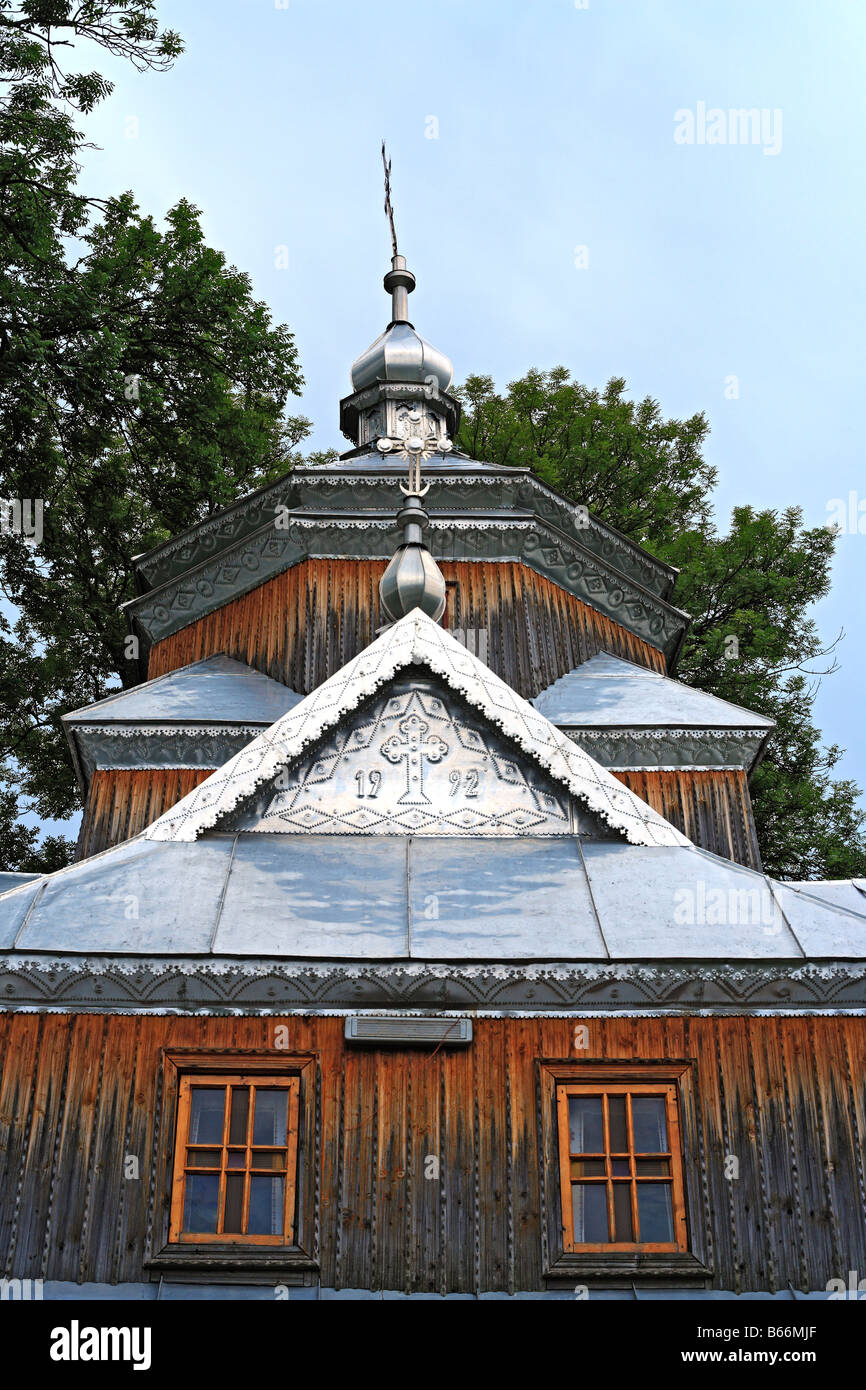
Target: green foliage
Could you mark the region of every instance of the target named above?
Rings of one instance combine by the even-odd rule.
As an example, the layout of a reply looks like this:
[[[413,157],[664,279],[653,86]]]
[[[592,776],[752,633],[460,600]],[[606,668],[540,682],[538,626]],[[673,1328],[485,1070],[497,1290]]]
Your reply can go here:
[[[855,783],[831,777],[843,750],[824,746],[812,722],[812,707],[824,649],[808,609],[828,592],[835,536],[831,527],[803,528],[801,510],[791,507],[782,512],[736,507],[727,535],[720,535],[712,519],[711,492],[717,475],[701,456],[709,425],[701,413],[685,421],[663,421],[656,401],[629,402],[622,379],[611,380],[602,394],[572,381],[564,368],[531,372],[499,396],[490,377],[471,376],[459,392],[465,408],[458,443],[468,454],[501,465],[528,467],[563,494],[681,570],[672,600],[693,617],[676,674],[680,680],[775,719],[777,727],[752,784],[755,820],[765,868],[776,877],[835,878],[866,875],[865,817]]]
[[[285,416],[286,399],[302,385],[293,337],[252,294],[249,279],[204,242],[198,210],[183,199],[168,212],[163,228],[139,210],[131,193],[103,201],[80,193],[78,157],[84,138],[73,120],[111,90],[99,73],[68,75],[56,63],[68,39],[86,39],[142,68],[164,69],[182,49],[175,33],[159,33],[150,0],[78,3],[36,0],[17,6],[0,0],[0,497],[43,499],[43,538],[35,547],[16,534],[0,534],[0,584],[9,606],[0,620],[0,759],[7,781],[0,802],[0,863],[7,867],[55,866],[65,849],[58,839],[42,845],[15,818],[27,808],[44,817],[66,818],[79,800],[59,717],[138,677],[123,648],[127,628],[119,606],[134,595],[133,557],[292,467],[310,422]]]

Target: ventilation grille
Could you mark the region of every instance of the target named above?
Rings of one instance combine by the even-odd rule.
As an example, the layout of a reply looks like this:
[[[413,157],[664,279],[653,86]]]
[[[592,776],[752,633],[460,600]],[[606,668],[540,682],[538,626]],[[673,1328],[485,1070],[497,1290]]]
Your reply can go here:
[[[345,1021],[345,1037],[348,1042],[401,1045],[410,1044],[442,1044],[448,1046],[469,1044],[472,1039],[472,1020],[463,1018],[403,1017],[380,1016],[350,1016]]]

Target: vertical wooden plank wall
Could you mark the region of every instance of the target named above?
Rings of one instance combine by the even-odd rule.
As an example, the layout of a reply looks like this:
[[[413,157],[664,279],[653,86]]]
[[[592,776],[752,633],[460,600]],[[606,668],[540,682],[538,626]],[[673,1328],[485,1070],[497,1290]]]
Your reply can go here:
[[[757,870],[762,868],[746,772],[742,769],[641,771],[611,769],[615,777],[684,833],[693,843],[718,855]]]
[[[302,693],[307,693],[343,666],[374,639],[379,625],[378,582],[387,564],[383,560],[306,560],[156,643],[149,654],[149,679],[220,652],[246,663]],[[528,699],[602,649],[664,675],[666,668],[663,653],[558,586],[517,562],[440,562],[449,589],[445,626],[485,634],[487,664],[520,694]]]
[[[286,1023],[292,1051],[317,1053],[320,1073],[320,1131],[306,1152],[319,1154],[321,1279],[326,1286],[449,1293],[544,1288],[536,1060],[569,1058],[573,1019],[478,1019],[469,1049],[375,1050],[344,1045],[342,1018],[196,1018],[40,1015],[0,1013],[0,1275],[77,1281],[134,1282],[147,1277],[142,1265],[153,1214],[155,1160],[174,1121],[159,1111],[160,1048],[268,1049],[277,1024]],[[594,1058],[697,1059],[688,1130],[695,1138],[685,1160],[695,1194],[691,1215],[709,1245],[714,1287],[730,1289],[824,1288],[828,1280],[866,1269],[864,1146],[866,1135],[866,1018],[631,1018],[589,1019]],[[139,1158],[139,1178],[125,1176],[124,1155]],[[725,1175],[732,1156],[738,1176]]]
[[[176,769],[97,769],[92,774],[75,856],[82,859],[127,840],[138,834],[213,772],[212,768]]]
[[[760,859],[745,772],[729,770],[702,772],[684,770],[680,772],[648,772],[614,771],[614,775],[686,834],[697,845],[723,857],[759,870]],[[135,836],[212,773],[213,769],[99,769],[93,773],[78,842],[77,858],[85,858]]]

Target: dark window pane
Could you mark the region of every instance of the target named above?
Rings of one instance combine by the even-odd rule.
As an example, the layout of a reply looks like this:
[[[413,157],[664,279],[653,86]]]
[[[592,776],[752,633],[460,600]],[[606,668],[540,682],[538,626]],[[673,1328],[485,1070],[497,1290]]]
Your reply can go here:
[[[243,1194],[244,1174],[233,1174],[226,1177],[226,1191],[225,1212],[223,1228],[224,1233],[242,1233]]]
[[[183,1225],[183,1232],[202,1234],[215,1233],[217,1228],[217,1212],[219,1189],[219,1175],[189,1174],[186,1179]]]
[[[639,1159],[636,1160],[636,1171],[638,1177],[657,1176],[670,1176],[670,1161],[666,1159]]]
[[[251,1167],[255,1169],[266,1169],[284,1172],[286,1164],[285,1151],[254,1150],[251,1159]]]
[[[630,1175],[630,1163],[628,1159],[613,1159],[611,1162],[611,1170],[613,1176],[621,1177]]]
[[[667,1128],[665,1110],[665,1102],[664,1097],[632,1096],[632,1112],[635,1152],[643,1153],[664,1152],[668,1150]]]
[[[287,1136],[288,1094],[285,1089],[263,1089],[256,1092],[253,1137],[253,1144],[285,1144]]]
[[[222,1144],[223,1128],[225,1106],[225,1087],[193,1087],[191,1093],[189,1139],[190,1144]]]
[[[606,1168],[604,1159],[589,1159],[587,1160],[572,1160],[571,1167],[571,1173],[573,1177],[606,1177]]]
[[[246,1155],[246,1150],[240,1151],[229,1151],[227,1165],[230,1168],[241,1168],[245,1167]]]
[[[250,1180],[250,1199],[248,1229],[249,1235],[274,1235],[281,1234],[283,1230],[283,1177],[253,1176]]]
[[[249,1087],[233,1087],[232,1092],[229,1137],[229,1143],[239,1145],[245,1144],[247,1137],[247,1124],[249,1100]]]
[[[608,1242],[607,1193],[606,1184],[577,1183],[572,1185],[572,1194],[574,1239],[577,1244],[592,1244]]]
[[[609,1129],[610,1153],[627,1153],[629,1149],[626,1110],[626,1097],[622,1095],[613,1095],[608,1097],[609,1115]]]
[[[569,1097],[570,1152],[575,1153],[604,1153],[602,1110],[602,1097]]]
[[[638,1211],[640,1231],[640,1239],[642,1243],[669,1243],[674,1241],[670,1184],[663,1183],[640,1183],[638,1187]]]
[[[634,1241],[631,1202],[631,1183],[616,1183],[613,1188],[615,1227],[615,1241],[620,1242],[630,1242]]]
[[[189,1150],[187,1156],[187,1166],[199,1168],[220,1168],[221,1149],[209,1149]]]

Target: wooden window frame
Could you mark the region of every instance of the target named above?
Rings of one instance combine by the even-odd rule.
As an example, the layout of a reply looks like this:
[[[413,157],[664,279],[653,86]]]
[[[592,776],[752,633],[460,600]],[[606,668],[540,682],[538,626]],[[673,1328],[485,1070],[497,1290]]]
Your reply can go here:
[[[560,1193],[562,1208],[563,1250],[572,1253],[604,1253],[608,1252],[655,1253],[688,1252],[688,1238],[683,1183],[677,1085],[670,1082],[596,1082],[585,1081],[558,1083],[556,1089],[558,1139],[560,1159]],[[614,1229],[613,1184],[629,1189],[633,1231],[639,1231],[638,1195],[639,1185],[646,1183],[668,1183],[671,1191],[671,1206],[674,1238],[672,1242],[612,1241],[601,1243],[575,1241],[572,1209],[572,1188],[574,1184],[571,1168],[574,1157],[570,1148],[569,1098],[579,1096],[602,1099],[605,1177],[581,1177],[581,1182],[605,1188],[608,1228]],[[664,1098],[668,1148],[663,1152],[639,1156],[663,1159],[670,1162],[670,1177],[660,1175],[644,1178],[637,1175],[635,1161],[638,1156],[634,1147],[632,1107],[628,1100],[632,1095]],[[625,1096],[627,1100],[628,1153],[617,1151],[617,1157],[628,1156],[630,1168],[629,1178],[615,1179],[612,1174],[612,1158],[607,1099],[612,1096]]]
[[[705,1177],[696,1061],[692,1058],[657,1060],[636,1058],[612,1060],[591,1056],[579,1061],[572,1058],[537,1058],[536,1063],[536,1093],[542,1212],[541,1253],[545,1280],[602,1281],[605,1287],[631,1286],[636,1279],[671,1281],[675,1287],[708,1287],[713,1274],[711,1252],[707,1244],[708,1215],[702,1183]],[[641,1245],[566,1248],[569,1227],[564,1220],[557,1087],[571,1085],[592,1086],[597,1094],[608,1086],[676,1086],[680,1167],[685,1221],[685,1248],[654,1250]]]
[[[316,1234],[318,1197],[316,1177],[320,1140],[318,1121],[321,1079],[317,1055],[268,1050],[228,1050],[162,1049],[161,1143],[158,1155],[153,1228],[148,1237],[145,1266],[155,1271],[195,1281],[233,1277],[260,1283],[266,1272],[290,1283],[306,1283],[319,1266]],[[297,1101],[295,1135],[291,1146],[294,1154],[294,1194],[291,1225],[285,1224],[283,1237],[266,1237],[218,1233],[183,1233],[183,1239],[174,1239],[179,1229],[176,1182],[181,1140],[187,1133],[182,1127],[181,1092],[185,1081],[189,1087],[208,1078],[217,1078],[217,1085],[244,1080],[260,1086],[266,1078],[278,1078],[296,1087]]]
[[[246,1246],[292,1246],[293,1240],[297,1186],[299,1080],[296,1074],[218,1071],[213,1073],[184,1072],[179,1076],[177,1116],[169,1234],[169,1244],[236,1244]],[[278,1234],[227,1233],[219,1229],[225,1217],[225,1195],[228,1175],[245,1177],[242,1223],[249,1221],[249,1178],[256,1172],[254,1147],[285,1150],[282,1231]],[[219,1180],[217,1216],[217,1232],[187,1232],[182,1230],[187,1180],[190,1175],[215,1173]],[[256,1091],[260,1088],[284,1090],[288,1092],[286,1144],[281,1145],[252,1146]],[[219,1145],[193,1144],[188,1137],[193,1090],[209,1087],[225,1091],[222,1138]],[[243,1167],[229,1167],[228,1158],[232,1092],[236,1088],[248,1088],[250,1093],[244,1149],[246,1158]],[[219,1149],[218,1163],[212,1167],[191,1166],[187,1161],[190,1149],[203,1147]],[[268,1170],[257,1170],[262,1176],[269,1176]],[[279,1176],[280,1172],[270,1169],[270,1175]]]

